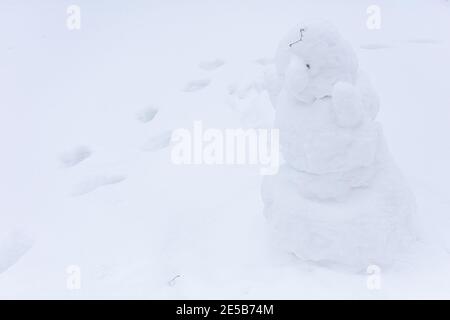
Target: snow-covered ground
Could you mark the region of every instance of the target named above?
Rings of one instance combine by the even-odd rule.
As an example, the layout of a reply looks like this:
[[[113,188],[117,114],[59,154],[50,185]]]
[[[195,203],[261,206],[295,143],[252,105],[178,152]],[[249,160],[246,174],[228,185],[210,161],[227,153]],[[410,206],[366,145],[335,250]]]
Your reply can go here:
[[[447,185],[450,180],[450,80],[450,3],[444,0],[350,1],[266,1],[118,1],[60,0],[32,1],[2,0],[0,4],[0,253],[0,298],[151,298],[155,299],[194,298],[274,299],[321,298],[450,298],[450,191]],[[366,274],[356,274],[304,264],[275,250],[269,240],[263,215],[260,188],[262,177],[255,166],[176,166],[170,160],[170,133],[177,128],[192,128],[194,120],[201,120],[206,127],[233,128],[266,125],[270,120],[268,97],[253,84],[271,58],[282,35],[302,18],[325,19],[334,23],[355,48],[362,68],[369,74],[381,100],[380,120],[391,151],[415,193],[422,236],[419,244],[391,269],[381,271],[381,290],[368,290]],[[81,30],[68,31],[66,9],[71,3],[81,7]],[[381,8],[381,30],[368,30],[366,9],[374,3]],[[74,291],[67,287],[71,265],[81,271],[81,288]]]

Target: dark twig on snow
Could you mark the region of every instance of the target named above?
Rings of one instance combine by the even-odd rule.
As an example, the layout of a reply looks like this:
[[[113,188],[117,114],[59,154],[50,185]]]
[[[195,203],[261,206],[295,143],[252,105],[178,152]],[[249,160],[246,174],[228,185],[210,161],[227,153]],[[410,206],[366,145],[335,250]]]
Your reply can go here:
[[[180,277],[181,277],[181,275],[177,275],[174,277],[169,281],[168,280],[168,285],[172,287],[175,285],[176,280]]]
[[[291,47],[295,44],[302,41],[303,39],[303,33],[305,30],[306,29],[302,28],[300,30],[300,39],[294,42],[289,44],[289,47]]]

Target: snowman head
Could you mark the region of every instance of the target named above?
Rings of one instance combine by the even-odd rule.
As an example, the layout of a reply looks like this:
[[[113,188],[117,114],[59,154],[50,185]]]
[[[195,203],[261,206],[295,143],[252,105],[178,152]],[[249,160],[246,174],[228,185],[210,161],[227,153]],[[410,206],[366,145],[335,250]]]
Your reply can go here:
[[[289,93],[303,102],[309,103],[327,96],[331,96],[334,84],[341,81],[344,82],[355,83],[358,67],[356,56],[350,45],[343,39],[332,25],[323,22],[319,23],[301,24],[292,29],[284,38],[279,45],[276,57],[276,63],[277,71]]]

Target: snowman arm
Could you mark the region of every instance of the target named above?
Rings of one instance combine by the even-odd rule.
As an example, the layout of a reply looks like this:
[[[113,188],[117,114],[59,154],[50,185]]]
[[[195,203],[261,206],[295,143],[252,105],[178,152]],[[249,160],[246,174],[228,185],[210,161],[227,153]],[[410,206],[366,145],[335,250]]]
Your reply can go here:
[[[379,108],[379,98],[377,92],[373,88],[370,80],[364,72],[360,71],[358,75],[357,83],[356,85],[359,90],[362,104],[364,111],[369,115],[370,119],[374,120],[378,114]]]
[[[379,98],[376,92],[370,87],[368,88],[364,88],[367,90],[362,90],[361,95],[362,102],[364,109],[373,121],[375,119],[379,111]]]
[[[354,127],[358,126],[361,122],[363,117],[361,104],[361,100],[360,95],[357,88],[351,84],[346,82],[339,82],[334,85],[332,96],[332,107],[335,119],[338,126],[343,127]]]

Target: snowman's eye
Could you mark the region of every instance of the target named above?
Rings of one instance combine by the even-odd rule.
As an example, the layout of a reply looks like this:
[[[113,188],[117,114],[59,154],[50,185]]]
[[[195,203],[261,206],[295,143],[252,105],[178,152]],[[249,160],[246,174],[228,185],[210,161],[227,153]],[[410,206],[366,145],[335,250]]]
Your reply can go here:
[[[306,66],[309,70],[310,68],[310,64],[306,64]]]

